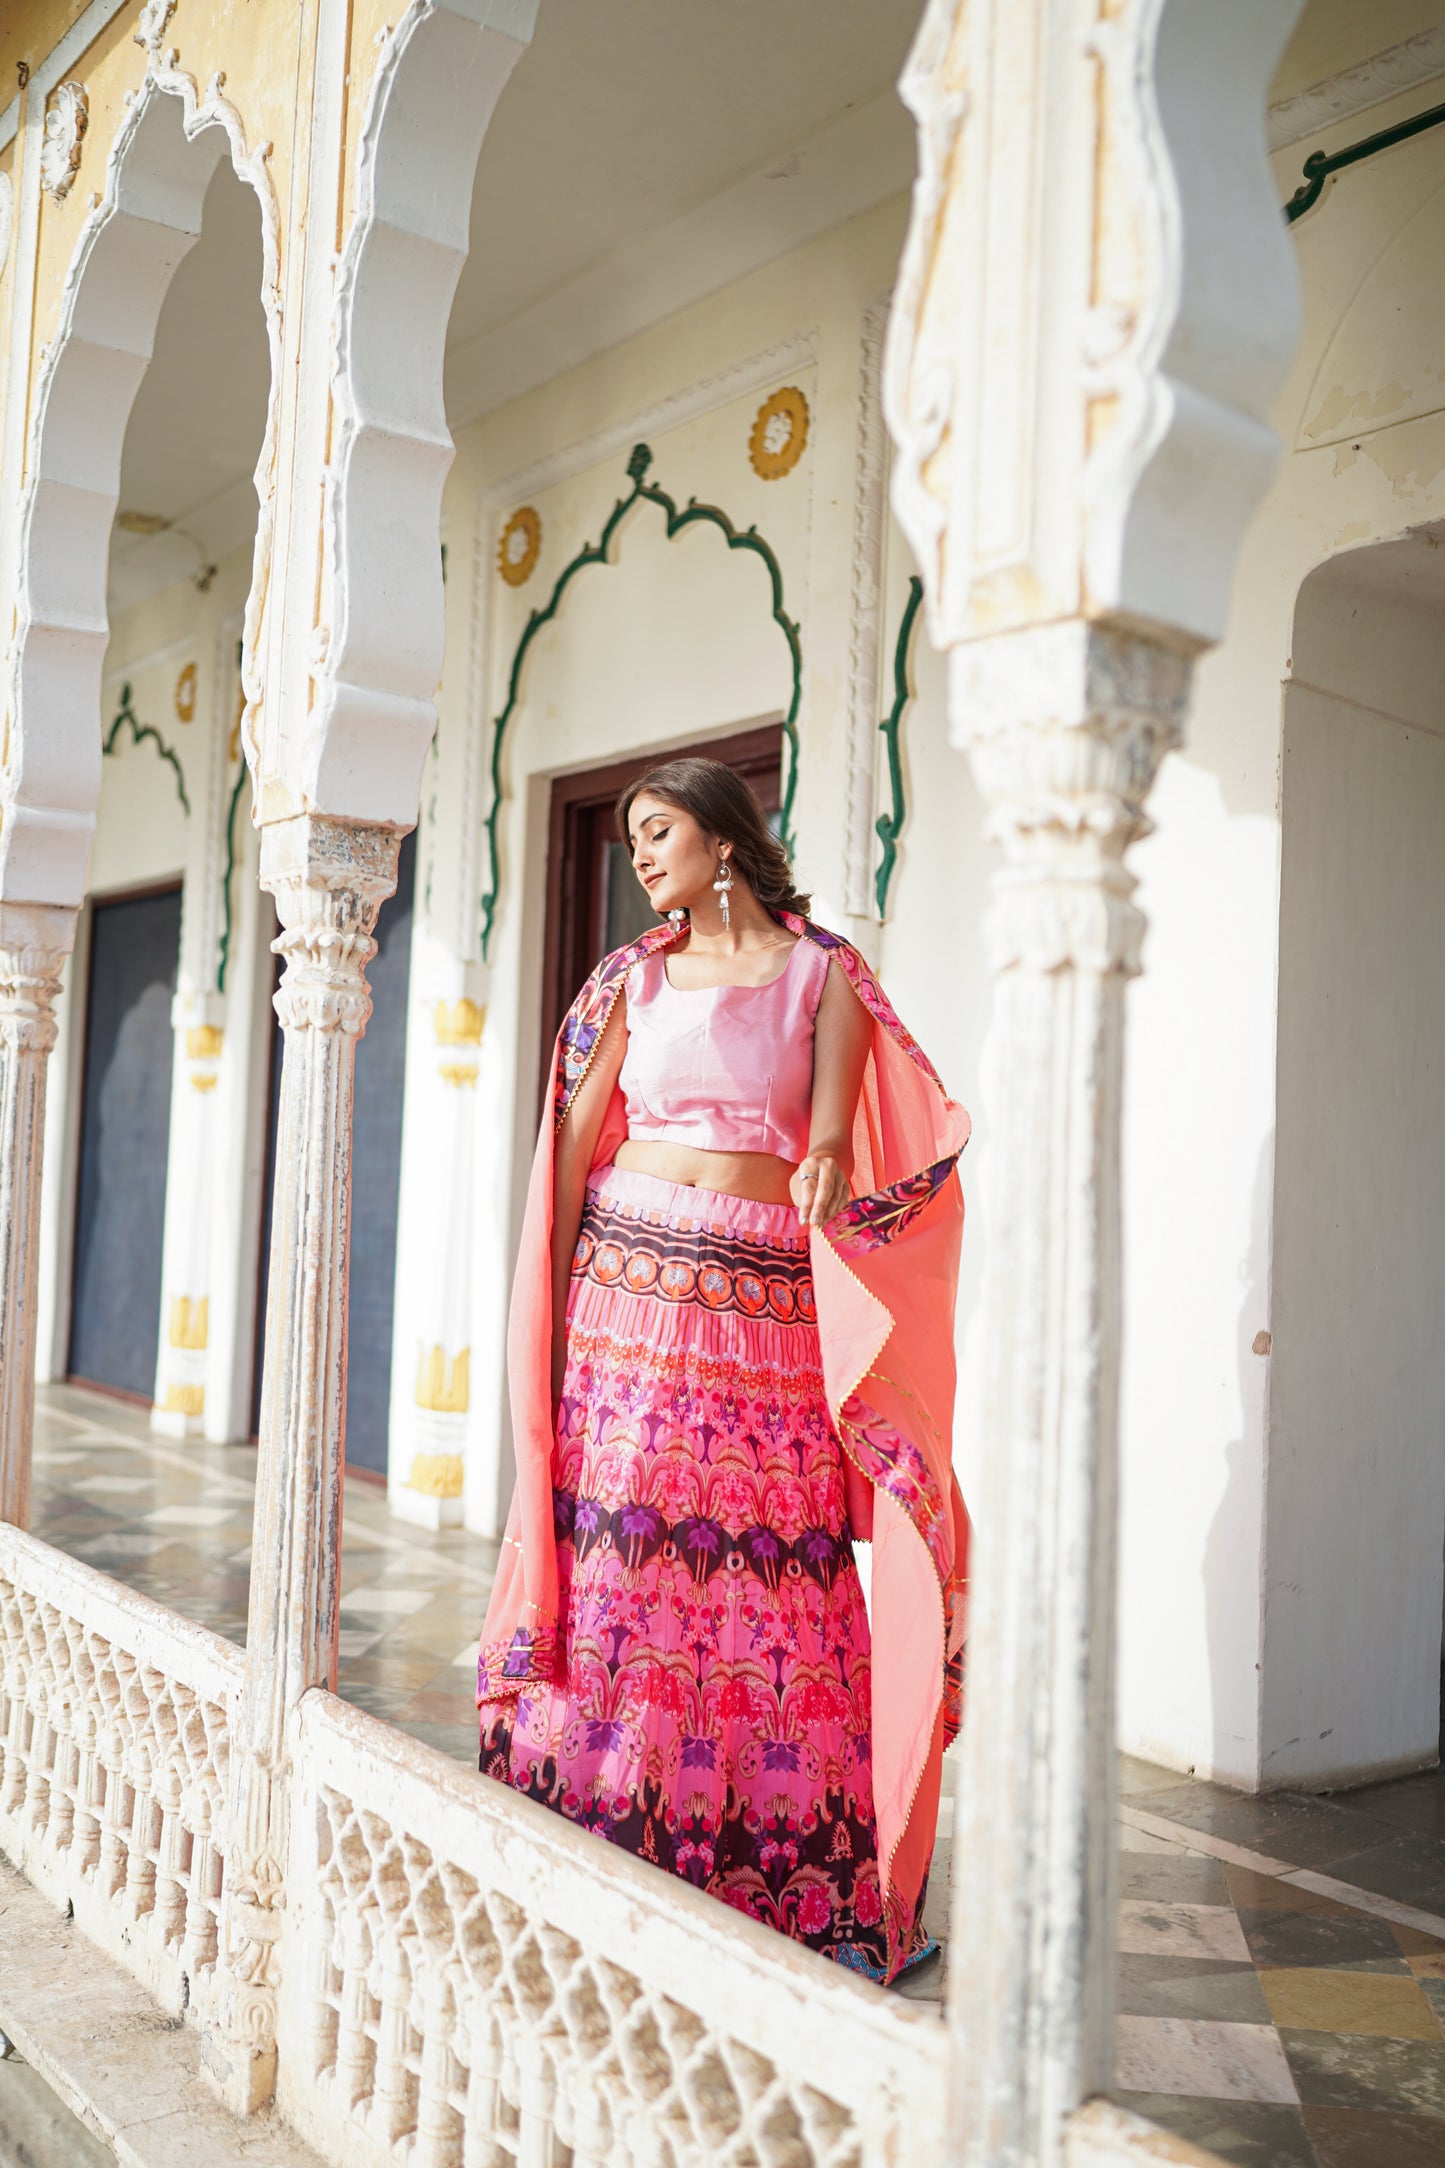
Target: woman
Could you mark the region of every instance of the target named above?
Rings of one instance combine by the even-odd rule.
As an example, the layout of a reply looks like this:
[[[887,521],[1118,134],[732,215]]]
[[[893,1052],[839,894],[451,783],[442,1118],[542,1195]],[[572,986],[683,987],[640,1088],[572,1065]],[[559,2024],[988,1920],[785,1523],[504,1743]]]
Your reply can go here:
[[[480,1651],[481,1769],[836,1960],[885,1981],[932,1948],[920,1924],[945,1745],[956,1729],[967,1521],[950,1471],[954,1300],[962,1202],[955,1167],[969,1127],[852,947],[813,924],[750,788],[726,765],[688,757],[654,769],[619,800],[618,827],[662,926],[602,960],[562,1025],[524,1223],[508,1340],[518,1486]],[[851,1544],[873,1540],[873,1643]]]

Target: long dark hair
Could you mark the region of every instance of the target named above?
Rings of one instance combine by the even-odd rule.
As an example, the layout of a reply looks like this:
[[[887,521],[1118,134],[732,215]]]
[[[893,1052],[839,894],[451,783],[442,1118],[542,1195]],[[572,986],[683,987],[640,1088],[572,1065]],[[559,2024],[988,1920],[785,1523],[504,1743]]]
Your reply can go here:
[[[644,792],[692,816],[705,831],[732,845],[732,866],[766,909],[775,914],[785,910],[807,918],[812,898],[795,889],[789,854],[769,830],[760,802],[749,783],[730,765],[689,755],[660,764],[626,787],[616,801],[616,822],[622,844],[631,851],[628,824],[631,806]]]

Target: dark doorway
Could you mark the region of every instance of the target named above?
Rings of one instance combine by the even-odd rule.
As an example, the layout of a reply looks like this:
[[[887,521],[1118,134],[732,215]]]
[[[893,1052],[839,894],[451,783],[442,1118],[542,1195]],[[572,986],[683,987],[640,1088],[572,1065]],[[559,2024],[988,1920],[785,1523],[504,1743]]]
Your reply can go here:
[[[556,1033],[577,992],[600,957],[659,923],[616,835],[612,807],[625,784],[665,759],[697,755],[728,763],[747,778],[776,827],[781,805],[782,726],[771,724],[728,738],[651,753],[556,779],[552,785],[548,846],[548,893],[544,977],[542,1075],[545,1080]]]
[[[414,833],[401,843],[397,890],[382,907],[377,926],[378,951],[368,970],[373,1011],[356,1050],[353,1144],[346,1448],[348,1468],[384,1476],[387,1467],[396,1243],[398,1221],[407,1012],[416,861]],[[267,1280],[272,1222],[283,1035],[273,1021],[271,1066],[252,1405],[253,1431],[259,1431]]]
[[[70,1376],[149,1403],[153,1398],[161,1326],[162,1266],[174,1040],[171,1011],[176,984],[181,915],[181,888],[159,890],[92,905],[68,1369]]]

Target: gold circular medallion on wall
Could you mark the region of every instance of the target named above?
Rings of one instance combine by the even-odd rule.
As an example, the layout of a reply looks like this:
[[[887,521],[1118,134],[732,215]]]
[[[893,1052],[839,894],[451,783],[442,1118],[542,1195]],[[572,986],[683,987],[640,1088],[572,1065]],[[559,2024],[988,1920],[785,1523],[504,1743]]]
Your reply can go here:
[[[187,724],[193,720],[196,709],[198,672],[196,662],[187,662],[179,675],[175,687],[174,698],[175,712],[180,722]]]
[[[531,506],[523,506],[513,513],[503,529],[498,550],[498,568],[504,581],[514,587],[520,587],[530,578],[537,565],[541,547],[542,527],[539,514]]]
[[[809,432],[809,407],[804,393],[796,387],[788,386],[776,391],[763,402],[755,417],[749,441],[749,459],[754,471],[761,479],[769,481],[785,477],[799,464],[807,445]]]

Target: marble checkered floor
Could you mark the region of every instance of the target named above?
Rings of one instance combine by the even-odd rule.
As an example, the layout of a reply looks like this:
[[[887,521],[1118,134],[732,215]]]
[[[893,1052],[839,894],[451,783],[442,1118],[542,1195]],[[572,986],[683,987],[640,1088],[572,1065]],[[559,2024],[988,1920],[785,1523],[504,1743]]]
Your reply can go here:
[[[1333,1798],[1248,1798],[1127,1760],[1122,1770],[1118,2089],[1125,2101],[1240,2168],[1445,2168],[1445,1778],[1438,1772]],[[54,1387],[41,1395],[33,1524],[37,1534],[238,1642],[244,1639],[255,1452],[154,1439],[144,1414],[87,1392]],[[427,1535],[389,1517],[381,1488],[352,1481],[345,1500],[339,1689],[343,1697],[474,1766],[473,1674],[476,1639],[498,1547],[459,1530]],[[940,1939],[946,1926],[951,1796],[958,1773],[950,1755],[927,1922]],[[921,2000],[940,1995],[946,1960],[921,1967],[904,1989]]]
[[[1282,1796],[1251,1800],[1126,1761],[1121,1839],[1117,2085],[1123,2101],[1241,2168],[1445,2168],[1445,1929],[1438,1878],[1445,1865],[1445,1788],[1436,1775],[1333,1800]],[[1372,1881],[1393,1883],[1396,1895],[1359,1883],[1359,1861],[1366,1852]]]
[[[38,1411],[32,1525],[34,1533],[241,1645],[245,1642],[255,1466],[255,1448],[175,1442],[152,1435],[146,1413],[87,1390],[45,1389]],[[475,1667],[477,1640],[499,1546],[458,1530],[430,1534],[391,1517],[381,1485],[352,1480],[346,1488],[341,1572],[340,1689],[345,1698],[475,1767]]]

